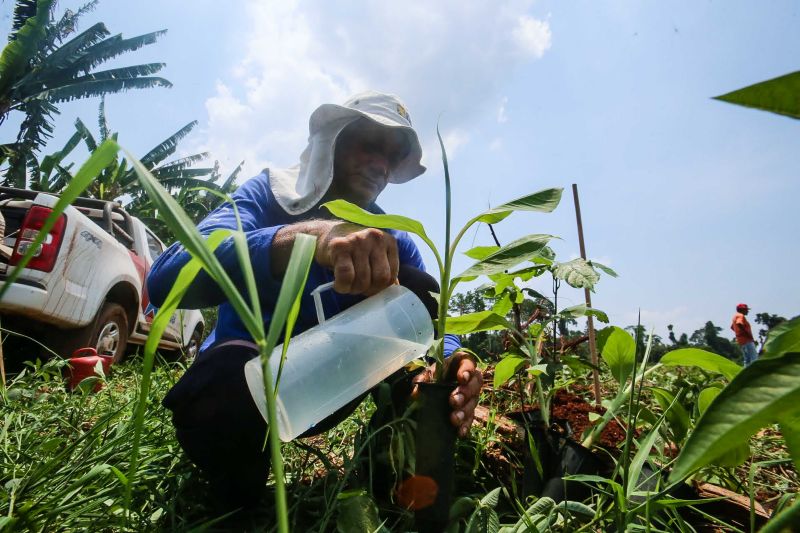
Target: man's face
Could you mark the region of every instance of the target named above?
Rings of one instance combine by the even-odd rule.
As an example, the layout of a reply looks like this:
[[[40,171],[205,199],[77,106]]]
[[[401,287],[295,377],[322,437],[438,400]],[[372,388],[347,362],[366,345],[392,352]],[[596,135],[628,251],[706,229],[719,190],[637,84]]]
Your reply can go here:
[[[335,144],[333,181],[326,197],[332,199],[344,199],[365,208],[372,203],[387,185],[390,173],[409,154],[410,146],[407,134],[399,129],[380,126],[369,120],[362,118],[352,123],[340,132]]]

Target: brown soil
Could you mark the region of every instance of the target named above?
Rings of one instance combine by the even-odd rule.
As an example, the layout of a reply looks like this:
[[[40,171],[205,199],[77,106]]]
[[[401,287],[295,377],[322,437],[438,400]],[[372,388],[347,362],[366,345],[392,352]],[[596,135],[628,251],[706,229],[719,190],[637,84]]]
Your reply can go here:
[[[563,426],[567,423],[571,432],[569,436],[578,442],[582,441],[584,431],[595,423],[589,420],[589,413],[595,413],[602,416],[606,411],[605,407],[593,405],[581,396],[572,392],[561,389],[556,392],[551,402],[551,421]],[[625,440],[625,430],[613,419],[606,426],[602,432],[599,441],[595,444],[612,450]],[[525,411],[527,412],[539,410],[538,404]]]

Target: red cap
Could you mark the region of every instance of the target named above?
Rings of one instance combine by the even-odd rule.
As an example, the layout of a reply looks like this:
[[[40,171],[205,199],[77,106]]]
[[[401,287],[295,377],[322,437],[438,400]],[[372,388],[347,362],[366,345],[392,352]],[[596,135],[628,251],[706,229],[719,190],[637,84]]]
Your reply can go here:
[[[750,310],[748,305],[743,303],[739,303],[736,307],[737,310],[744,309]]]

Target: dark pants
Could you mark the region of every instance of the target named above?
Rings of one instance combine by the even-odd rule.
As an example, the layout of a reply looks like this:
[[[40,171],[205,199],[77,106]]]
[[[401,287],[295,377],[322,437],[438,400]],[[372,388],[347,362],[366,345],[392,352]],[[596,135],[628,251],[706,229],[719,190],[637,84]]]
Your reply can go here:
[[[266,425],[249,392],[244,375],[244,364],[259,354],[255,345],[239,341],[220,344],[209,349],[193,364],[164,398],[163,405],[173,412],[173,422],[178,440],[187,455],[209,481],[215,499],[226,508],[249,507],[261,500],[268,476],[270,463],[269,447],[265,445]],[[415,268],[401,266],[399,278],[400,283],[416,293],[434,318],[437,310],[436,303],[430,292],[438,292],[438,284],[431,276]],[[308,437],[330,430],[349,416],[370,392],[366,392],[319,423],[298,438]],[[392,403],[398,411],[410,392],[412,375],[401,370],[386,381],[391,387]],[[370,424],[386,423],[387,413],[377,413]]]

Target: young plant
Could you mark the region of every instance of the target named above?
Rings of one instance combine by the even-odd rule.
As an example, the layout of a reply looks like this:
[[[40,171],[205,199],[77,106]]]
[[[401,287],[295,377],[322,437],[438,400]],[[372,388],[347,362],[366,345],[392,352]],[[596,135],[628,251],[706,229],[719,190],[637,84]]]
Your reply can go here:
[[[445,244],[443,252],[439,251],[427,234],[422,223],[406,216],[372,214],[357,206],[344,200],[336,200],[323,204],[333,215],[343,220],[369,227],[406,231],[416,235],[430,248],[436,260],[439,271],[440,288],[436,340],[430,351],[437,363],[435,381],[440,382],[444,376],[445,366],[442,340],[445,333],[461,334],[484,330],[489,326],[506,322],[502,316],[489,312],[485,315],[478,313],[473,316],[461,317],[458,323],[448,319],[447,315],[450,299],[458,282],[474,279],[478,276],[500,273],[540,254],[552,236],[539,234],[527,235],[491,253],[460,274],[452,276],[452,263],[459,243],[468,230],[476,223],[496,224],[516,211],[552,212],[557,206],[563,193],[561,188],[546,189],[516,199],[486,211],[470,219],[459,231],[451,243],[451,187],[446,152],[441,136],[437,130],[444,168],[446,205]]]

